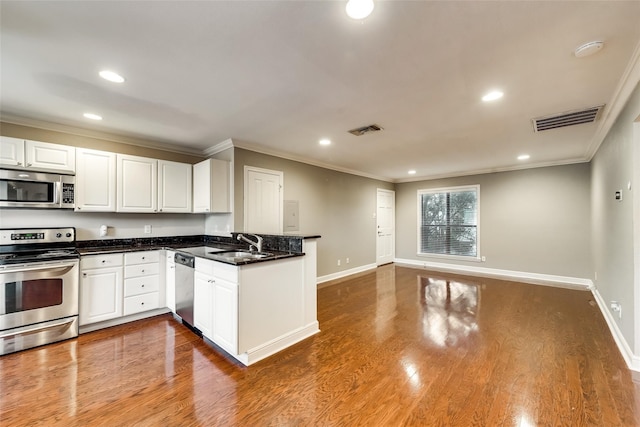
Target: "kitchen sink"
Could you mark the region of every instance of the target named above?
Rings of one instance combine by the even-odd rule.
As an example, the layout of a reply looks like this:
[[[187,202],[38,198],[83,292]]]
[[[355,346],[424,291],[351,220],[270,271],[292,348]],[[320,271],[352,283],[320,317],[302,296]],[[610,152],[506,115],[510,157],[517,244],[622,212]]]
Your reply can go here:
[[[209,255],[216,257],[224,258],[233,261],[242,261],[262,259],[274,256],[272,253],[262,252],[241,251],[235,250],[237,251],[229,251],[209,252]]]

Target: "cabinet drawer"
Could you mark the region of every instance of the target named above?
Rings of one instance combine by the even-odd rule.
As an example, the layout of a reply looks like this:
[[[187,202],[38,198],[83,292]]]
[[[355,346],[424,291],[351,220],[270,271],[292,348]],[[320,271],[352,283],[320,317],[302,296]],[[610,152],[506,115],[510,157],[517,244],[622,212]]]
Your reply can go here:
[[[124,299],[124,309],[123,311],[125,316],[128,315],[150,310],[155,309],[159,307],[159,294],[160,293],[156,292],[149,293],[128,297]]]
[[[159,255],[159,251],[143,251],[141,252],[130,252],[125,254],[125,265],[141,264],[146,263],[151,263],[158,262],[160,258]]]
[[[153,264],[142,264],[125,266],[124,271],[124,275],[125,279],[135,277],[156,275],[159,274],[159,266],[158,262]]]
[[[121,266],[123,262],[123,257],[121,253],[115,254],[94,255],[86,256],[81,256],[81,269],[85,270],[106,267],[110,267]]]
[[[157,292],[159,289],[159,275],[153,275],[151,276],[146,276],[126,279],[124,282],[124,296],[127,297],[152,292]]]
[[[238,283],[238,267],[236,266],[196,257],[195,264],[195,270],[214,277],[223,279],[233,283]]]

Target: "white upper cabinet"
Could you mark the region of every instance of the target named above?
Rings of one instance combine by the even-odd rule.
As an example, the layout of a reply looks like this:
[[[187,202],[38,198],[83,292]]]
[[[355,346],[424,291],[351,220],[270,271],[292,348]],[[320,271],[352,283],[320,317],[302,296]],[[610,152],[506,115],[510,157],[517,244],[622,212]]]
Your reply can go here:
[[[149,158],[127,155],[117,154],[117,212],[125,212],[152,213],[157,211],[157,160]]]
[[[224,213],[231,212],[230,189],[230,162],[217,159],[209,159],[193,165],[193,213]]]
[[[83,212],[116,212],[116,154],[108,152],[80,148],[76,148],[76,163],[75,210]]]
[[[192,211],[192,165],[183,163],[162,160],[158,160],[158,208],[159,212],[170,213],[183,213]]]
[[[0,165],[11,167],[25,167],[25,158],[24,145],[25,141],[22,139],[0,136]]]
[[[7,167],[38,170],[74,174],[76,169],[75,147],[36,141],[25,140],[21,139],[2,136],[0,139],[0,164]]]

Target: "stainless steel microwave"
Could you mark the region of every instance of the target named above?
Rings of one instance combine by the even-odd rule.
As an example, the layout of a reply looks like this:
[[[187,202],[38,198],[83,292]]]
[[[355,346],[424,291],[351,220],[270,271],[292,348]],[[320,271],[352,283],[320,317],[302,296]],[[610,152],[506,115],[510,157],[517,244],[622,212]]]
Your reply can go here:
[[[74,208],[75,190],[75,177],[67,175],[0,169],[0,208],[41,208],[56,209],[65,208],[70,209]]]

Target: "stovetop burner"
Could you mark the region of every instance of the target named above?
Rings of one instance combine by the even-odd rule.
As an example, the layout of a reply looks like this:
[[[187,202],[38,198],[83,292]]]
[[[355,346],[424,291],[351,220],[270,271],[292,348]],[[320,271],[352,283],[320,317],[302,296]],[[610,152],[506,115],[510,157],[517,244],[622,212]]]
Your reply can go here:
[[[75,228],[50,228],[48,229],[0,229],[0,265],[48,261],[80,258],[75,246]]]

